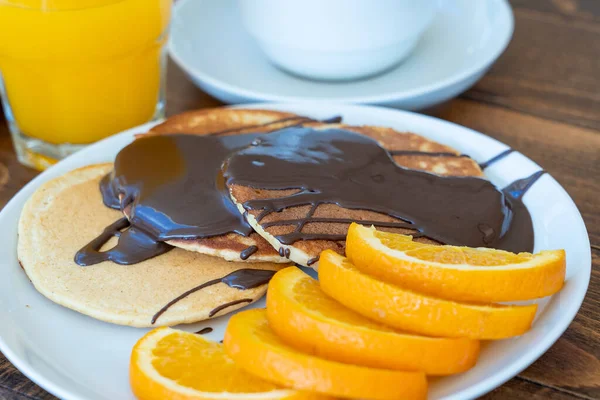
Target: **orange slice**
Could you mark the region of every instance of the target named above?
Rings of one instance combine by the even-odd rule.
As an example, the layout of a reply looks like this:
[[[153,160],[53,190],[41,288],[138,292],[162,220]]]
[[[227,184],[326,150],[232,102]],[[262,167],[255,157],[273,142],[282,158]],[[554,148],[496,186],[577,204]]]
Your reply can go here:
[[[226,330],[224,343],[226,351],[240,367],[262,378],[287,387],[324,393],[330,395],[349,398],[390,399],[412,399],[417,400],[426,398],[427,385],[425,375],[420,372],[406,372],[372,368],[346,364],[327,360],[303,353],[285,344],[271,329],[264,309],[255,309],[238,313],[231,318]]]
[[[566,263],[564,250],[544,251],[536,254],[524,253],[517,254],[504,251],[484,248],[472,248],[452,246],[433,246],[412,241],[412,237],[403,235],[384,232],[352,223],[347,236],[346,245],[346,255],[356,267],[365,272],[386,281],[397,284],[403,287],[438,297],[457,301],[494,302],[525,300],[543,297],[554,294],[562,288],[565,276]]]
[[[447,375],[465,371],[475,365],[479,352],[479,341],[461,338],[434,338],[404,334],[368,319],[345,307],[325,294],[321,289],[318,282],[295,267],[288,267],[278,272],[270,281],[267,299],[267,314],[270,326],[276,334],[289,344],[305,352],[336,361],[373,367],[405,370],[422,371],[429,375]]]
[[[537,309],[537,305],[515,306],[472,304],[459,303],[423,295],[379,280],[361,272],[346,259],[333,251],[328,250],[321,253],[319,264],[319,281],[323,291],[344,305],[368,318],[402,330],[438,337],[463,337],[475,339],[501,339],[523,334],[530,328]]]
[[[198,335],[168,328],[158,328],[143,336],[133,348],[130,364],[130,381],[132,389],[137,398],[143,400],[176,400],[209,399],[252,400],[264,400],[287,399],[292,400],[315,399],[325,399],[323,395],[312,394],[286,389],[281,389],[272,383],[259,379],[236,366],[225,353],[221,344],[208,341]]]

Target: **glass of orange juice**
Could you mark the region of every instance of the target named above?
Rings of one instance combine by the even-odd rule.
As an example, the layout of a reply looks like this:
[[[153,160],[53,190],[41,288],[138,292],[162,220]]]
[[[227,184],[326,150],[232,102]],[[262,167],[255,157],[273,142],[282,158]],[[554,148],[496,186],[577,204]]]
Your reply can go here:
[[[5,113],[19,161],[40,170],[86,145],[123,130],[163,116],[165,103],[165,77],[166,57],[165,44],[167,39],[172,0],[0,0],[0,24],[2,31],[0,38],[0,89]]]

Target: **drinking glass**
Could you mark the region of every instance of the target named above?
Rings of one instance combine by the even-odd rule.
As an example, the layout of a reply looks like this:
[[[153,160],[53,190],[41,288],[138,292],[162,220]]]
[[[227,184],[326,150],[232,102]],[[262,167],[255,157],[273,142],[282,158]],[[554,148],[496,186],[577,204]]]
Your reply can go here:
[[[88,144],[123,130],[163,116],[165,103],[166,42],[172,4],[172,0],[0,0],[0,94],[18,158],[24,164],[41,170]]]

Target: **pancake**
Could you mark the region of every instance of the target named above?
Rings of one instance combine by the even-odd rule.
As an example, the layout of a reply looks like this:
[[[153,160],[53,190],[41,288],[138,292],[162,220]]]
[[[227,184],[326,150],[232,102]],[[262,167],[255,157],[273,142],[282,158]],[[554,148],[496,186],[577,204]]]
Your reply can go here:
[[[171,325],[194,322],[225,314],[260,299],[265,294],[267,279],[255,280],[256,287],[248,289],[237,289],[221,282],[219,278],[257,274],[256,272],[246,273],[247,269],[266,270],[262,274],[268,277],[279,268],[275,263],[253,263],[242,266],[219,258],[175,248],[157,257],[132,265],[119,265],[112,262],[104,262],[83,268],[74,262],[74,256],[80,249],[103,232],[104,228],[122,218],[122,213],[104,206],[98,188],[100,179],[111,170],[113,164],[100,164],[75,170],[44,184],[33,194],[24,207],[19,223],[18,257],[23,268],[37,290],[52,301],[91,317],[111,323],[140,327]],[[212,281],[213,283],[177,301],[162,313],[153,325],[153,317],[170,302],[189,290]],[[117,241],[113,237],[101,250],[110,249]],[[245,283],[243,287],[254,286]],[[230,274],[242,270],[235,275]]]
[[[390,152],[397,164],[407,168],[430,172],[442,176],[484,176],[483,172],[479,166],[474,160],[452,148],[411,132],[399,132],[391,128],[376,126],[353,126],[342,124],[330,124],[319,129],[341,128],[368,136],[376,140],[379,144]]]
[[[366,210],[346,209],[334,204],[320,204],[314,209],[309,205],[285,208],[279,212],[264,213],[260,210],[246,210],[242,204],[248,201],[286,197],[298,192],[298,190],[264,190],[233,184],[229,188],[232,199],[240,212],[245,213],[248,221],[255,231],[265,238],[281,254],[299,265],[317,267],[318,256],[322,250],[331,249],[343,255],[346,243],[342,240],[300,240],[290,245],[282,244],[275,236],[289,234],[297,228],[296,222],[308,215],[312,218],[327,219],[327,222],[308,222],[300,229],[301,233],[320,235],[345,235],[349,226],[349,222],[331,222],[331,219],[339,219],[361,221],[374,221],[386,223],[402,222],[400,220],[381,213]],[[316,129],[340,128],[363,134],[377,140],[379,144],[390,152],[397,164],[412,169],[425,171],[444,176],[484,176],[476,162],[451,148],[415,134],[406,132],[398,132],[390,128],[371,126],[350,126],[342,124],[316,126]],[[413,235],[415,231],[404,228],[392,228],[381,227],[380,230]],[[421,236],[417,240],[426,243],[438,244],[438,242]],[[292,221],[288,225],[284,221]]]
[[[254,132],[265,132],[315,120],[310,118],[291,113],[268,110],[250,109],[235,109],[222,107],[185,112],[168,118],[164,122],[153,127],[147,134],[166,134],[185,133],[201,135],[213,134],[224,135]]]
[[[266,110],[254,110],[219,108],[186,112],[169,118],[162,123],[154,127],[147,133],[139,136],[150,135],[184,134],[207,135],[237,135],[249,133],[267,132],[301,124],[319,124],[316,120],[290,113]],[[264,239],[256,233],[251,233],[248,237],[235,233],[231,233],[207,238],[189,239],[177,239],[166,241],[170,245],[187,250],[222,258],[228,261],[245,262],[265,262],[286,263],[290,260],[279,256],[278,252]],[[249,256],[242,258],[245,250]],[[127,208],[123,213],[128,214]]]

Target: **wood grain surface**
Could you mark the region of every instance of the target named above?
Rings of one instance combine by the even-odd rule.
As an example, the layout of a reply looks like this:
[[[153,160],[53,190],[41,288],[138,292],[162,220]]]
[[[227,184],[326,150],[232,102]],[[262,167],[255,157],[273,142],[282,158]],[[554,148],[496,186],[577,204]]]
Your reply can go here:
[[[548,352],[517,377],[482,398],[488,400],[549,400],[600,399],[600,179],[600,53],[600,0],[513,0],[516,22],[514,38],[506,51],[485,77],[470,90],[458,98],[424,112],[474,129],[496,138],[523,153],[541,165],[560,182],[574,199],[585,220],[592,244],[593,268],[589,290],[579,313],[566,332]],[[17,163],[6,124],[0,120],[0,209],[25,184],[38,173]],[[168,77],[168,114],[172,115],[185,110],[218,106],[222,104],[196,88],[176,66],[170,63]],[[0,353],[0,399],[55,399],[30,381],[12,366]]]

